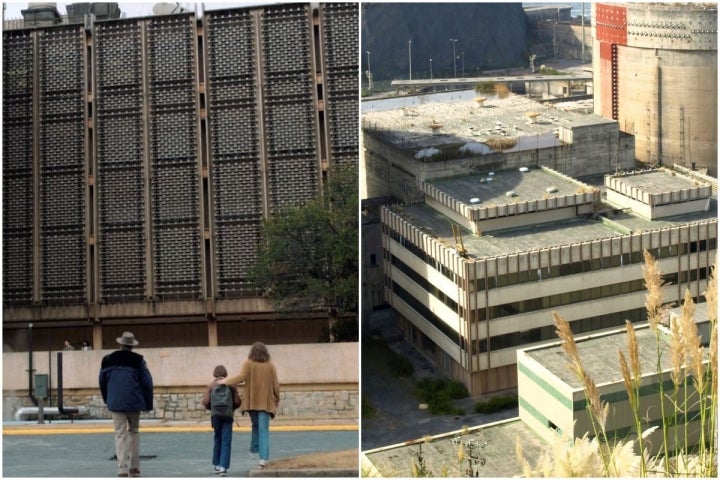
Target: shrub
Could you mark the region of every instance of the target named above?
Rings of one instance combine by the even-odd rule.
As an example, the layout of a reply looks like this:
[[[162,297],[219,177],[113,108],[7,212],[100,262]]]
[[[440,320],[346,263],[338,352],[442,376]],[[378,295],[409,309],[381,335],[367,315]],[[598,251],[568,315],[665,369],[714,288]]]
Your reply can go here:
[[[373,417],[376,415],[377,411],[373,404],[368,401],[364,396],[361,401],[361,414],[364,419]]]
[[[490,398],[489,400],[482,402],[476,402],[474,409],[474,413],[491,413],[500,411],[510,407],[514,407],[518,405],[518,399],[516,395],[511,395],[509,396],[501,396]]]
[[[426,403],[431,414],[443,414],[460,415],[465,414],[463,410],[454,406],[453,400],[468,397],[468,392],[464,385],[460,382],[456,380],[440,379],[428,379],[426,378],[416,383],[416,393]]]
[[[495,86],[494,82],[490,81],[484,81],[486,82],[481,82],[475,85],[475,91],[479,93],[494,93],[495,91]]]

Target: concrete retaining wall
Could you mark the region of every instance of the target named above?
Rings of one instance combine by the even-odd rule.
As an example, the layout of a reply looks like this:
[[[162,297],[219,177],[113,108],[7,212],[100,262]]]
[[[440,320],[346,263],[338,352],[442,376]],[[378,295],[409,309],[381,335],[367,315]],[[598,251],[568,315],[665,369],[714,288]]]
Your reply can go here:
[[[281,401],[278,414],[293,417],[335,417],[358,418],[358,343],[338,343],[331,344],[269,345],[269,349],[281,384]],[[147,349],[137,348],[137,352],[145,357],[155,385],[155,409],[145,417],[173,420],[199,420],[209,417],[200,402],[205,386],[211,381],[213,368],[219,364],[225,365],[231,375],[239,373],[241,366],[249,351],[250,346],[230,346],[226,347],[206,347]],[[102,357],[113,350],[63,352],[63,368],[64,406],[85,405],[90,409],[90,416],[96,418],[110,418],[99,393],[98,376]],[[27,353],[3,353],[3,420],[11,419],[18,407],[33,405],[27,396],[29,357]],[[47,352],[34,352],[33,365],[36,374],[48,373],[49,366],[54,398],[57,384],[57,352],[51,352],[50,366]]]

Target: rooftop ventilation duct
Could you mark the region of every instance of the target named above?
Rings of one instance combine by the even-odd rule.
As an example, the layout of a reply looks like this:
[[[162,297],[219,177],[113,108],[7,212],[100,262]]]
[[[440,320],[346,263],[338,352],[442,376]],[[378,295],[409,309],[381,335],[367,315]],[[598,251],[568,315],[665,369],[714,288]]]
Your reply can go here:
[[[39,27],[50,26],[61,23],[61,17],[57,9],[57,4],[54,2],[41,3],[43,2],[29,2],[27,9],[21,11],[23,18],[24,27]]]
[[[186,11],[179,3],[161,2],[154,5],[152,10],[154,15],[169,15],[173,14],[182,13]]]

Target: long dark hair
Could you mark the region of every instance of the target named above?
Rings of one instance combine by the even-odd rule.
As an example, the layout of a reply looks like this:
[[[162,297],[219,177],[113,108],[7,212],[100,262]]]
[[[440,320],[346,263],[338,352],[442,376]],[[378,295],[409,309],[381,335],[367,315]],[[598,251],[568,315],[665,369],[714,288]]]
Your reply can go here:
[[[252,346],[248,358],[249,360],[257,362],[266,362],[270,361],[270,355],[268,351],[266,346],[261,342],[255,342]]]

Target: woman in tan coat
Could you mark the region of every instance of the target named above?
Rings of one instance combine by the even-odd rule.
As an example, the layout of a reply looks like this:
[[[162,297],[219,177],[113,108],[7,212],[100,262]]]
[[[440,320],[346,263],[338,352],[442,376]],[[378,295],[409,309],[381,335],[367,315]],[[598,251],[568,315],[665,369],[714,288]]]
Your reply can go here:
[[[244,363],[239,375],[225,379],[224,383],[231,385],[244,382],[244,391],[241,410],[250,414],[252,426],[250,453],[259,455],[259,464],[261,468],[267,465],[269,457],[269,421],[275,416],[279,399],[279,384],[275,367],[272,363],[266,346],[262,342],[257,342],[252,345],[248,358]]]

